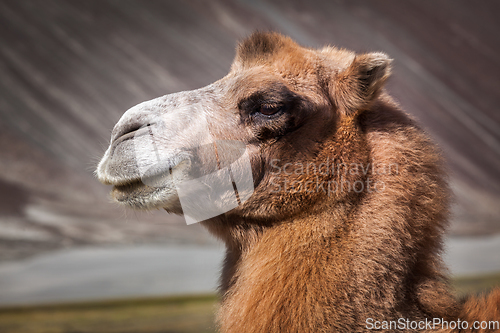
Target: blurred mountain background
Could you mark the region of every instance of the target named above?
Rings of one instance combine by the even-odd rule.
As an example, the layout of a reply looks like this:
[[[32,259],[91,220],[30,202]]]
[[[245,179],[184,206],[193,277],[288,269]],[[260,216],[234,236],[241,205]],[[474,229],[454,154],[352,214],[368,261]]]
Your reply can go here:
[[[128,0],[58,1],[1,0],[0,5],[0,259],[14,259],[53,249],[90,244],[168,243],[180,244],[215,244],[215,240],[199,225],[186,226],[183,219],[163,212],[143,213],[128,211],[111,203],[108,193],[110,188],[102,185],[94,178],[93,171],[108,143],[112,127],[127,109],[143,101],[174,92],[202,87],[224,76],[229,69],[237,41],[257,30],[274,30],[290,36],[302,45],[316,47],[328,44],[359,51],[384,51],[394,59],[394,73],[388,84],[388,90],[406,111],[418,119],[442,148],[448,160],[451,173],[450,182],[456,195],[450,232],[456,236],[500,234],[500,19],[500,1],[386,1],[243,1],[132,1]]]

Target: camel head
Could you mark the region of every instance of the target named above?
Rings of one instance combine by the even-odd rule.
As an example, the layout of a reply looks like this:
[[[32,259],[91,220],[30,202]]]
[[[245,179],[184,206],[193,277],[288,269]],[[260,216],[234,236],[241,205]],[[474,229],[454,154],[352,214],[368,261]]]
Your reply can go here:
[[[383,53],[356,54],[349,51],[328,47],[319,50],[301,47],[290,39],[275,33],[255,33],[238,46],[236,57],[227,76],[203,88],[166,95],[137,105],[125,112],[112,131],[110,145],[96,169],[98,178],[104,184],[113,185],[112,198],[118,202],[137,209],[163,208],[170,212],[189,215],[191,222],[202,221],[222,214],[240,216],[250,219],[272,221],[296,214],[306,205],[313,205],[328,196],[335,200],[341,200],[346,194],[341,191],[326,191],[325,186],[316,189],[318,181],[331,180],[332,174],[315,173],[314,180],[309,172],[297,172],[297,165],[318,167],[328,159],[332,163],[348,159],[363,162],[362,148],[345,151],[345,140],[352,140],[354,149],[357,139],[354,134],[360,117],[376,100],[390,71],[390,59]],[[289,186],[294,182],[302,184],[302,191]]]

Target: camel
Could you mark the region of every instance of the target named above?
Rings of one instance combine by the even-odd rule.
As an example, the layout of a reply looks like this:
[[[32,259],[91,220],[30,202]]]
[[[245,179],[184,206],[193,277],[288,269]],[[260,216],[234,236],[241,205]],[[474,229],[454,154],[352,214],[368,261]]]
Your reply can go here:
[[[480,332],[496,332],[500,313],[500,290],[496,289],[487,296],[455,300],[449,285],[445,266],[441,260],[442,238],[448,219],[449,190],[440,151],[414,120],[402,111],[383,87],[391,72],[391,59],[382,52],[359,54],[330,46],[319,49],[301,47],[290,38],[276,33],[256,32],[239,44],[234,61],[227,76],[203,88],[167,95],[138,105],[127,111],[113,129],[111,143],[97,169],[97,177],[104,184],[113,185],[112,198],[118,202],[136,209],[164,209],[170,213],[200,215],[193,218],[226,244],[226,253],[220,283],[221,303],[217,321],[221,332],[319,332],[406,331],[459,332],[481,320]],[[228,182],[227,189],[197,197],[184,205],[206,182],[198,182],[193,191],[184,185],[181,198],[179,184],[198,179],[205,175],[213,175],[211,184]],[[216,209],[204,217],[204,201],[219,202]],[[248,192],[239,185],[245,180],[253,186]],[[233,148],[222,149],[223,142],[234,142]],[[250,164],[251,174],[243,172],[246,161]],[[233,205],[223,206],[232,194]]]

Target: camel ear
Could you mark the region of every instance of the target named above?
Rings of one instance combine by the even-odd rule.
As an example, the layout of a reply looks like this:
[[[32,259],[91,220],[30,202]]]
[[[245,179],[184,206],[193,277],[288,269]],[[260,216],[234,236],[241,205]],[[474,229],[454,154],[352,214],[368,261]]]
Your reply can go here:
[[[378,95],[391,72],[391,60],[386,54],[377,52],[357,55],[347,69],[337,75],[335,85],[335,99],[338,109],[344,114],[350,114],[367,108]]]

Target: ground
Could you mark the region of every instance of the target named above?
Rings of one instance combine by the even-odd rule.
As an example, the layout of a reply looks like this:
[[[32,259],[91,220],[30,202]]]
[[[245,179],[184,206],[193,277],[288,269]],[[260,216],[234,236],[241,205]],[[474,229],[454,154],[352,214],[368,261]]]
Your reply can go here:
[[[217,298],[213,295],[121,300],[54,305],[50,306],[30,307],[0,308],[0,331],[4,333],[150,333],[201,333],[216,332],[214,321],[214,313],[217,307]],[[462,278],[454,279],[453,284],[459,297],[469,293],[480,293],[488,290],[493,286],[500,284],[500,273],[480,277]]]

